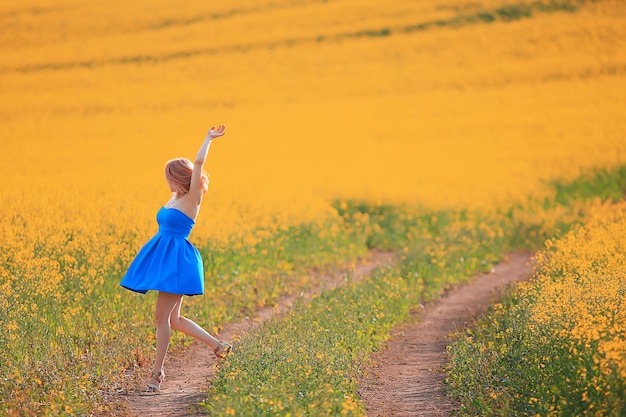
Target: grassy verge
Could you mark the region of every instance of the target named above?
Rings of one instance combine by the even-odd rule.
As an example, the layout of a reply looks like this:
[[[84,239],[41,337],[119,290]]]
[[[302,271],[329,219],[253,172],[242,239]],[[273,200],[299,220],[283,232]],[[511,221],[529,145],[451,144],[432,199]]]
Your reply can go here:
[[[598,210],[584,226],[579,226],[561,239],[548,241],[538,257],[540,267],[532,282],[521,286],[500,304],[496,305],[489,316],[480,321],[474,329],[464,332],[451,347],[451,361],[447,380],[451,394],[462,403],[462,415],[587,415],[620,416],[626,414],[626,336],[624,303],[626,299],[626,263],[623,256],[626,243],[626,203],[608,205]]]
[[[300,304],[286,316],[272,321],[248,334],[237,345],[237,353],[229,357],[221,367],[214,387],[205,405],[209,415],[244,415],[249,416],[272,415],[337,415],[354,412],[357,408],[357,400],[354,394],[356,386],[353,378],[359,366],[370,351],[380,342],[399,317],[406,317],[408,307],[402,298],[407,289],[405,281],[386,271],[379,272],[375,279],[369,279],[359,285],[349,285],[322,295],[307,305]]]

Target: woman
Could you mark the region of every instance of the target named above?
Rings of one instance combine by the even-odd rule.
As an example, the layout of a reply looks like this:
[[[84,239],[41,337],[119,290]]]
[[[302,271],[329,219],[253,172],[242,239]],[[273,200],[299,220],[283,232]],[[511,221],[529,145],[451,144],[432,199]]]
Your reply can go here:
[[[121,282],[122,286],[130,290],[145,294],[149,289],[158,291],[155,316],[156,328],[156,356],[148,386],[149,391],[157,391],[165,376],[163,367],[172,329],[178,330],[203,342],[212,349],[218,358],[222,358],[230,352],[232,346],[215,338],[194,322],[180,315],[183,295],[190,296],[204,294],[204,273],[202,260],[198,251],[187,239],[195,223],[202,201],[203,194],[207,191],[209,180],[203,169],[211,143],[216,138],[225,135],[225,125],[210,128],[193,164],[185,158],[180,158],[169,161],[165,168],[165,176],[173,196],[157,213],[159,232],[142,247]]]

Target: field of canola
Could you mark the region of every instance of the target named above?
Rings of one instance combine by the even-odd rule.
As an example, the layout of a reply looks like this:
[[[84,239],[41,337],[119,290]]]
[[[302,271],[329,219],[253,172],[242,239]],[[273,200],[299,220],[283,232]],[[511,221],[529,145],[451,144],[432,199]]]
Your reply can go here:
[[[331,267],[356,261],[370,247],[402,250],[388,241],[365,241],[368,218],[347,222],[338,214],[336,201],[364,201],[370,204],[407,205],[420,214],[449,209],[488,213],[552,197],[554,181],[569,181],[594,168],[610,169],[626,163],[626,8],[621,1],[419,1],[232,1],[225,3],[148,1],[99,3],[43,0],[0,4],[0,70],[1,204],[0,237],[0,410],[37,415],[111,410],[102,393],[113,392],[124,369],[150,361],[152,297],[136,297],[118,287],[120,277],[141,244],[155,231],[154,214],[169,196],[161,171],[166,160],[178,156],[193,157],[209,125],[225,123],[229,133],[212,148],[207,167],[213,181],[191,239],[206,257],[207,295],[188,301],[192,316],[214,330],[241,313],[272,302],[284,291],[296,291],[311,285],[307,271],[316,266]],[[523,214],[530,224],[552,224],[561,215],[540,205]],[[448,248],[432,248],[441,258]],[[187,340],[178,338],[174,347],[182,348]]]
[[[626,299],[626,266],[624,260],[626,212],[624,202],[616,206],[604,206],[596,209],[587,223],[578,227],[560,239],[550,239],[536,257],[539,267],[532,282],[521,284],[516,292],[501,304],[496,304],[490,315],[482,320],[476,328],[462,335],[453,347],[449,385],[463,406],[464,416],[484,415],[484,410],[497,410],[502,415],[591,415],[620,416],[626,412],[626,401],[623,395],[626,385],[626,330],[624,326],[624,303]]]

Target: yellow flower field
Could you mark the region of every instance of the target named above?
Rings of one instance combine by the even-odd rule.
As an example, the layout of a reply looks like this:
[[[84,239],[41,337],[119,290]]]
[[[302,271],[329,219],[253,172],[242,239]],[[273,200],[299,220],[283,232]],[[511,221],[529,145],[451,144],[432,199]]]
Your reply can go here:
[[[264,213],[277,213],[296,222],[327,215],[326,200],[336,197],[407,201],[431,207],[454,206],[485,207],[545,192],[545,180],[574,177],[584,168],[625,162],[624,120],[626,47],[623,3],[610,1],[585,5],[576,13],[559,12],[538,14],[530,19],[408,32],[400,30],[413,25],[475,12],[476,3],[401,2],[349,1],[330,2],[237,2],[210,6],[193,1],[176,8],[166,2],[110,2],[105,5],[57,1],[5,6],[0,19],[10,29],[2,34],[0,126],[4,144],[2,176],[8,178],[2,198],[5,211],[14,212],[31,205],[77,214],[88,208],[93,216],[117,222],[122,208],[130,226],[143,223],[167,196],[161,173],[165,160],[180,155],[193,156],[206,129],[219,121],[228,125],[228,138],[215,145],[210,158],[212,216],[205,215],[198,229],[208,236],[268,221]],[[390,28],[389,36],[347,35]],[[489,1],[479,7],[487,11],[500,3]]]
[[[549,196],[553,180],[570,180],[591,169],[626,164],[626,6],[620,1],[503,2],[367,0],[238,0],[210,3],[194,0],[179,4],[160,0],[81,2],[66,0],[27,0],[0,4],[0,124],[2,192],[0,198],[0,365],[0,372],[12,388],[31,384],[34,391],[48,389],[56,377],[42,368],[41,358],[26,354],[35,334],[44,333],[56,341],[41,350],[67,353],[84,359],[74,371],[89,384],[93,347],[72,345],[73,339],[97,334],[103,341],[126,331],[126,321],[150,322],[148,306],[127,307],[130,295],[116,286],[139,246],[155,231],[154,213],[170,197],[162,174],[166,160],[179,156],[193,157],[211,124],[226,123],[228,134],[213,145],[207,166],[212,182],[191,241],[253,251],[254,244],[302,224],[311,225],[322,240],[339,239],[339,230],[326,230],[327,222],[340,222],[331,202],[340,199],[418,206],[428,210],[463,208],[488,211]],[[280,263],[279,240],[273,245],[277,274],[292,270],[296,261]],[[224,282],[210,300],[220,300],[237,289],[234,282]],[[333,262],[352,260],[360,249],[347,245]],[[272,281],[266,271],[250,270],[247,279]],[[277,283],[256,301],[261,305],[282,289]],[[104,311],[112,312],[102,333],[95,330]],[[46,390],[55,406],[72,403]],[[221,305],[212,327],[227,319]],[[8,347],[18,344],[20,357],[9,356]]]
[[[537,277],[537,285],[540,291],[536,303],[530,311],[530,332],[551,328],[559,338],[568,339],[570,352],[575,355],[590,351],[593,344],[593,361],[596,367],[596,380],[591,382],[599,383],[604,377],[615,373],[626,381],[626,332],[624,326],[624,310],[622,306],[626,285],[625,260],[623,254],[626,233],[626,204],[615,207],[601,207],[584,227],[558,241],[548,241],[546,250],[538,254],[538,262],[543,265],[541,275]],[[586,373],[586,369],[579,372]]]
[[[544,249],[537,254],[537,269],[531,282],[521,283],[507,301],[495,306],[494,311],[471,331],[459,337],[452,349],[452,364],[448,380],[453,392],[462,405],[463,415],[475,415],[483,410],[494,410],[490,415],[536,415],[621,416],[626,406],[623,394],[626,381],[626,337],[623,306],[626,292],[626,265],[624,258],[626,219],[626,202],[615,205],[602,205],[594,209],[589,221],[559,239],[548,240]]]

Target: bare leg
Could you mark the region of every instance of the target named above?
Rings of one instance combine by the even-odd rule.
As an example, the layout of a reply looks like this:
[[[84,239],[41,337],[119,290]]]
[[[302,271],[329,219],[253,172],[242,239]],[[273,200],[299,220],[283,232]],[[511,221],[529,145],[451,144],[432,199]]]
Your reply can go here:
[[[159,292],[157,299],[155,316],[156,332],[156,358],[152,369],[154,373],[159,373],[162,371],[165,358],[170,341],[171,331],[170,317],[176,306],[179,305],[182,299],[182,295],[172,294],[171,293]]]
[[[171,328],[182,332],[199,340],[204,343],[212,349],[216,349],[220,346],[220,342],[201,327],[191,320],[181,316],[180,311],[183,299],[181,298],[171,312],[170,318]]]

